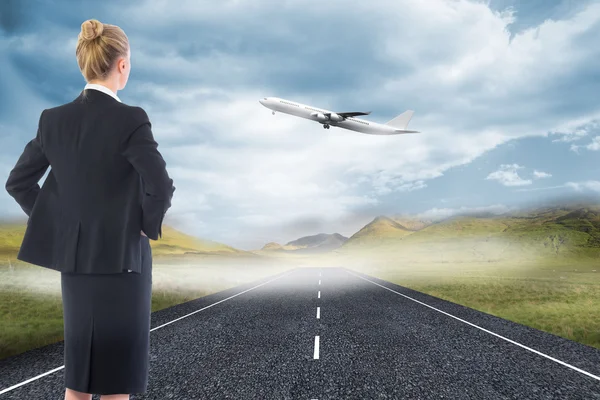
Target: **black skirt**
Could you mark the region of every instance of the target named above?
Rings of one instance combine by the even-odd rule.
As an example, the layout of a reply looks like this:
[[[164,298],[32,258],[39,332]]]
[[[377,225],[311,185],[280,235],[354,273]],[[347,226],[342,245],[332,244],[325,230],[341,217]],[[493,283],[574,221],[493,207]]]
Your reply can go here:
[[[96,394],[126,394],[145,393],[148,384],[152,273],[152,255],[149,239],[142,235],[142,264],[141,273],[129,272],[118,274],[91,274],[61,273],[61,281],[64,321],[64,372],[66,388],[81,392]]]

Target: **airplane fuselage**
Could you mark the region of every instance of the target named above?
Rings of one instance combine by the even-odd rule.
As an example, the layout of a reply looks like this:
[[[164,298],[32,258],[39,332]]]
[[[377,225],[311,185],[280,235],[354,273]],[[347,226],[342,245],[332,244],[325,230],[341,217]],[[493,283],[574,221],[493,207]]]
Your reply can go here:
[[[276,97],[267,97],[259,101],[262,105],[276,112],[281,112],[321,123],[327,127],[329,125],[368,134],[385,135],[398,134],[397,128],[353,117],[341,117],[332,111],[303,104]]]

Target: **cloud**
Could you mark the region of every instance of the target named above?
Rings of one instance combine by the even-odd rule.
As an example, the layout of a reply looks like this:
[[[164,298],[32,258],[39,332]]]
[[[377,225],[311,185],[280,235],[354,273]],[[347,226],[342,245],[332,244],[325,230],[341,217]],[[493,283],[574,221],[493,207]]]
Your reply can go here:
[[[558,189],[567,187],[564,185],[555,185],[557,186],[544,187],[532,188],[518,189],[515,191],[520,192],[528,192],[541,191]]]
[[[552,174],[540,171],[534,170],[533,174],[534,178],[539,179],[552,177]]]
[[[521,189],[515,190],[519,192],[541,191],[558,189],[569,188],[575,191],[580,192],[589,191],[596,192],[600,192],[600,181],[589,180],[591,181],[575,182],[568,182],[564,184],[560,185],[545,187],[533,188]]]
[[[582,124],[578,120],[574,120],[563,124],[559,131],[557,130],[549,132],[549,135],[560,136],[560,138],[552,140],[552,142],[571,142],[579,140],[587,136],[591,133],[597,131],[600,127],[600,121],[596,120],[588,121]]]
[[[467,215],[489,213],[498,215],[506,213],[513,209],[502,204],[495,204],[495,205],[476,207],[444,208],[433,208],[418,214],[415,216],[420,219],[427,220],[438,221],[457,215]]]
[[[579,154],[580,149],[586,149],[592,151],[596,151],[600,150],[600,136],[595,136],[589,144],[585,145],[572,145],[570,146],[570,150],[578,154]]]
[[[600,136],[597,136],[593,138],[591,143],[586,146],[586,149],[593,151],[597,151],[600,150]]]
[[[596,181],[590,180],[591,181],[579,182],[570,182],[566,183],[565,187],[569,187],[579,192],[586,191],[591,191],[600,193],[600,181]]]
[[[502,164],[498,170],[489,174],[486,178],[486,180],[495,180],[499,182],[505,186],[517,186],[530,185],[533,181],[523,179],[518,175],[517,170],[524,168],[516,164]]]

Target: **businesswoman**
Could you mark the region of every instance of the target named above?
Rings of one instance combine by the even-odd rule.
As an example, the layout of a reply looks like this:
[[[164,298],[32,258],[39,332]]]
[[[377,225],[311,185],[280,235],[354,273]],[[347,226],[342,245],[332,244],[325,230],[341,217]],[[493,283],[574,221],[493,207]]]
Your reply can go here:
[[[175,187],[166,170],[166,164],[157,148],[147,114],[142,108],[123,104],[116,93],[125,87],[130,73],[130,49],[127,35],[118,27],[91,19],[82,23],[76,49],[76,59],[87,84],[75,101],[42,111],[36,137],[28,143],[7,181],[6,189],[30,218],[17,258],[36,265],[60,271],[64,319],[64,374],[67,400],[91,399],[92,394],[101,394],[103,399],[129,399],[130,393],[145,393],[148,384],[152,269],[152,254],[149,240],[159,240],[164,215],[170,207]],[[41,189],[38,182],[50,165],[51,169]]]

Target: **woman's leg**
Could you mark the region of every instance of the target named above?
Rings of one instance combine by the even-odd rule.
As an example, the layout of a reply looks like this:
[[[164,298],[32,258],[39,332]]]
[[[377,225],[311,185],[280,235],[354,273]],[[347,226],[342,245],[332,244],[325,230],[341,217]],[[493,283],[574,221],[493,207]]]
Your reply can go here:
[[[72,390],[73,389],[66,388],[65,399],[66,400],[91,400],[92,398],[92,394],[85,393]]]

